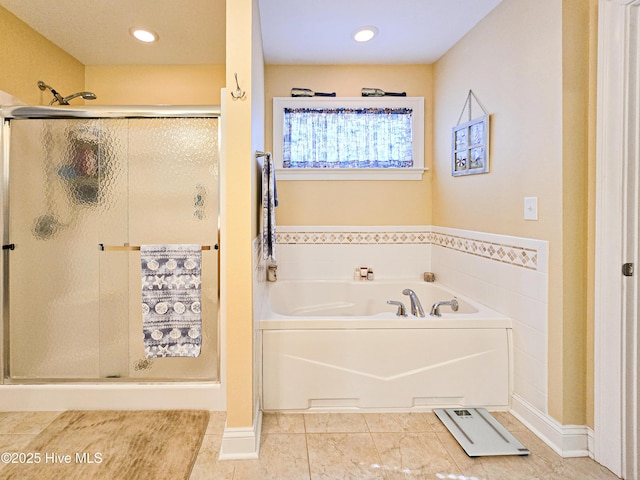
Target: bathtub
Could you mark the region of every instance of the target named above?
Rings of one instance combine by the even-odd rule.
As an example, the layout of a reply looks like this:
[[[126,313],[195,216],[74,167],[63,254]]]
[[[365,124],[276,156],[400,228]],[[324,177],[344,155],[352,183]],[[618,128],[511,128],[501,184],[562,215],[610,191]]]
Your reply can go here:
[[[436,283],[419,282],[415,280],[371,281],[280,281],[267,285],[267,297],[259,320],[262,366],[261,391],[262,406],[265,411],[419,411],[445,407],[476,406],[499,410],[509,410],[512,386],[511,319]],[[427,316],[420,318],[411,315],[408,296],[401,294],[406,287],[415,290]],[[442,317],[429,317],[432,303],[454,299],[458,300],[459,310],[454,313],[448,305],[441,308]],[[387,304],[387,300],[403,301],[410,316],[398,317],[396,306]]]

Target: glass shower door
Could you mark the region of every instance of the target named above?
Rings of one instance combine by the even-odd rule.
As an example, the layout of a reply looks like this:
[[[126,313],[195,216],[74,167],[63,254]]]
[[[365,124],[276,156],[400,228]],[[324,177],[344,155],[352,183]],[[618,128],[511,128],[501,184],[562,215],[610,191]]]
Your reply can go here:
[[[20,119],[11,121],[9,188],[9,240],[16,248],[9,252],[9,375],[12,380],[130,378],[160,380],[218,379],[218,258],[216,250],[203,252],[203,349],[199,358],[145,359],[142,330],[140,260],[138,251],[102,251],[98,245],[118,246],[151,243],[199,243],[213,246],[217,242],[218,220],[218,127],[216,118],[130,119]]]
[[[214,247],[218,240],[218,157],[212,153],[218,151],[218,119],[196,118],[183,119],[171,118],[129,119],[129,241],[131,245],[154,244],[198,244],[211,247],[202,251],[201,301],[202,309],[202,348],[199,358],[163,358],[146,360],[141,335],[141,322],[130,322],[130,339],[128,355],[133,365],[130,376],[137,378],[217,378],[218,350],[218,252]],[[129,253],[129,283],[137,287],[129,289],[129,318],[142,319],[142,309],[140,293],[140,255]]]

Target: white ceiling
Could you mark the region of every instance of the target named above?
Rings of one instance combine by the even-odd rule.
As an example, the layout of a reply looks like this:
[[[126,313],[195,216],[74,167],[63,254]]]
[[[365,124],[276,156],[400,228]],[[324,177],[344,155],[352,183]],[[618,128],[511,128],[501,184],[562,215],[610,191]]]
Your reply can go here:
[[[268,64],[325,64],[348,63],[372,64],[399,63],[433,63],[459,40],[495,7],[502,0],[259,0],[265,59]],[[374,25],[380,33],[372,40],[362,44],[354,41],[351,36],[355,30],[365,25]]]
[[[432,63],[451,47],[502,0],[259,0],[265,61],[270,64],[337,64]],[[0,4],[85,65],[118,64],[225,64],[225,0],[57,0],[50,2],[39,0],[0,0]],[[144,45],[134,40],[128,33],[132,26],[144,26],[158,33],[161,41],[152,45]],[[374,25],[380,30],[378,36],[366,44],[357,44],[350,36],[359,26]]]

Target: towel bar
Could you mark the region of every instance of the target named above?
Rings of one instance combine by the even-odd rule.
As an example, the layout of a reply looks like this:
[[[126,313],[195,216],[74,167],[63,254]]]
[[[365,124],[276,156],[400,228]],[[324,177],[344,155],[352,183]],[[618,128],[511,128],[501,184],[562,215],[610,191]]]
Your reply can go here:
[[[103,244],[98,244],[101,251],[139,251],[141,246],[127,246],[129,245],[121,246],[107,246]],[[212,247],[208,245],[204,245],[200,248],[203,250],[211,250]],[[213,246],[213,249],[218,250],[219,246],[217,244]]]

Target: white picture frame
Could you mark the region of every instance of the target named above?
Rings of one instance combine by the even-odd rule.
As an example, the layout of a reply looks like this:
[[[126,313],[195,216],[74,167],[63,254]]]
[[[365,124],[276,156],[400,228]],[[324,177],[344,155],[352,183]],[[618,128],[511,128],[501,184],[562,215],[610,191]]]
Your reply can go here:
[[[485,173],[489,173],[489,115],[486,114],[462,124],[460,124],[452,128],[452,149],[451,168],[452,176],[460,176]]]

